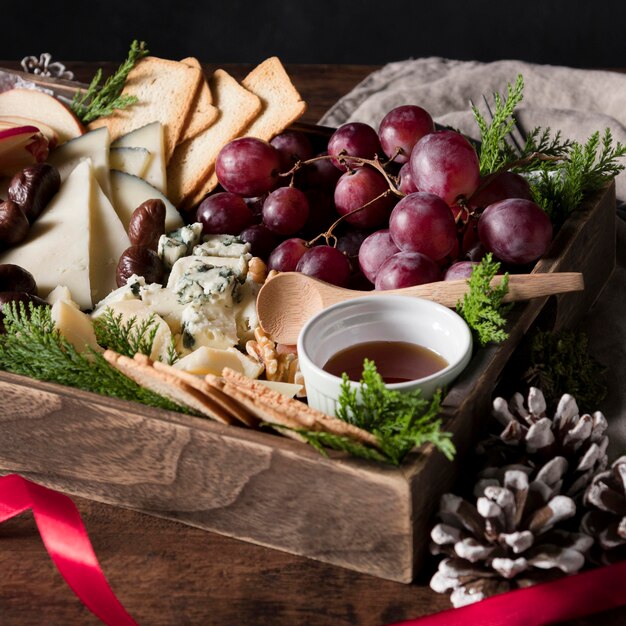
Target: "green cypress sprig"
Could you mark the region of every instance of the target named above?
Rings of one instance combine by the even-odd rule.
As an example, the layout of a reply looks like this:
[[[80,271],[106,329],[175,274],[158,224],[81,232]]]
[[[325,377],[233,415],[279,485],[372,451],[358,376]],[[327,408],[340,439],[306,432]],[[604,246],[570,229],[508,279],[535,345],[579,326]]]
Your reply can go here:
[[[502,301],[508,290],[508,273],[504,274],[500,285],[492,288],[491,281],[497,274],[501,264],[493,259],[492,253],[488,253],[473,270],[468,282],[469,286],[469,291],[457,305],[456,309],[474,332],[481,346],[485,345],[490,342],[498,343],[504,341],[509,335],[504,329],[506,322],[504,314],[510,310],[510,305],[503,305]]]
[[[138,353],[150,356],[159,327],[154,314],[142,320],[138,321],[136,316],[132,316],[124,322],[122,314],[115,315],[111,308],[107,308],[102,315],[93,320],[93,324],[97,342],[100,346],[113,350],[118,353],[131,358]]]
[[[87,89],[83,92],[76,93],[70,107],[79,120],[85,124],[89,123],[100,117],[109,115],[117,109],[124,109],[136,103],[136,96],[130,95],[122,95],[122,91],[128,75],[137,62],[149,53],[144,42],[134,40],[131,45],[126,59],[118,68],[114,74],[106,79],[102,86],[102,70],[98,69]]]

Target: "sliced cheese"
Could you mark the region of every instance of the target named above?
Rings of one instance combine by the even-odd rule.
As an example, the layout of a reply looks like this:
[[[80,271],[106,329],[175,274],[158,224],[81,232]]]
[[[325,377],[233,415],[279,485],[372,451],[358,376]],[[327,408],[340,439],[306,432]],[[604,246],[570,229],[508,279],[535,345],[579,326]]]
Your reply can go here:
[[[116,277],[116,267],[121,255],[131,244],[125,228],[113,207],[95,180],[92,189],[91,216],[91,229],[92,235],[90,249],[90,278],[92,293],[92,301],[97,302],[105,297],[117,288]]]
[[[111,198],[111,188],[109,178],[110,163],[109,158],[110,136],[107,128],[103,127],[80,136],[61,145],[50,154],[48,161],[58,169],[63,182],[80,161],[87,159],[91,160],[97,181],[107,197]]]
[[[183,225],[183,220],[176,208],[163,193],[139,177],[117,170],[111,170],[110,175],[112,194],[112,203],[125,228],[128,229],[128,225],[135,209],[144,202],[151,199],[161,199],[164,203],[166,208],[165,227],[166,232],[174,230]]]
[[[16,247],[0,254],[0,263],[13,263],[22,267],[32,273],[42,294],[47,294],[60,284],[67,286],[70,290],[74,299],[82,309],[92,308],[89,262],[91,231],[90,207],[93,178],[90,161],[82,161],[68,177],[48,206],[31,227],[27,239]]]
[[[123,171],[129,174],[142,178],[149,165],[152,155],[147,149],[136,147],[112,147],[109,154],[110,168],[113,169]]]
[[[163,193],[167,193],[166,180],[166,164],[165,155],[164,133],[162,125],[158,122],[153,122],[126,134],[116,140],[112,144],[113,148],[124,147],[144,148],[152,155],[143,174],[141,176],[144,180]]]
[[[66,340],[79,352],[87,352],[90,348],[100,353],[103,349],[98,345],[92,321],[90,317],[74,307],[69,303],[62,299],[57,299],[51,307],[51,318],[55,326]]]
[[[303,388],[303,386],[298,384],[282,382],[262,380],[259,380],[258,382],[271,389],[291,398],[295,397]]]
[[[71,293],[69,289],[64,285],[59,285],[49,293],[46,298],[46,301],[52,306],[58,301],[62,301],[77,309],[80,309],[77,303],[73,301]]]
[[[153,321],[157,328],[149,357],[154,360],[168,361],[168,352],[172,344],[172,337],[170,329],[166,322],[159,316],[154,313],[146,304],[139,300],[122,300],[110,304],[105,308],[101,308],[91,316],[95,319],[99,317],[103,314],[105,310],[110,309],[114,316],[121,316],[121,322],[127,322],[132,318],[136,319],[134,329],[139,329],[141,323],[147,320],[152,316]]]
[[[220,376],[226,366],[248,377],[257,379],[263,370],[263,365],[252,359],[235,348],[219,349],[206,346],[202,346],[174,363],[175,368],[186,371],[195,375],[202,376],[209,374]]]

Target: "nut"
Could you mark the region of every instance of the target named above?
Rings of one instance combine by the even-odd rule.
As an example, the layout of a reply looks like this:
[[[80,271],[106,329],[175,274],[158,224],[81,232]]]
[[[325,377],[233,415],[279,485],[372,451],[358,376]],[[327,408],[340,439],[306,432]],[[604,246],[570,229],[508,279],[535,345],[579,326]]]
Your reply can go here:
[[[135,209],[130,220],[128,228],[128,233],[130,241],[133,245],[142,246],[150,249],[156,251],[160,236],[164,234],[165,230],[165,220],[166,210],[164,202],[159,199],[151,199],[144,202]]]
[[[4,320],[5,317],[4,312],[4,307],[12,302],[18,303],[20,302],[24,303],[27,312],[29,311],[28,304],[31,303],[36,306],[50,306],[47,302],[36,296],[25,292],[17,291],[5,291],[0,293],[0,333],[5,333]]]
[[[32,274],[18,265],[10,264],[0,264],[0,292],[24,292],[37,296],[37,288],[35,280]]]
[[[251,278],[255,283],[259,284],[263,284],[267,277],[267,266],[261,258],[257,257],[252,257],[248,264],[248,272]]]
[[[27,236],[30,226],[27,218],[20,206],[11,200],[0,203],[0,245],[7,246],[12,246],[18,244]]]
[[[116,271],[116,280],[118,287],[125,285],[128,279],[134,274],[144,277],[147,283],[161,283],[164,275],[164,271],[162,263],[156,252],[148,248],[141,246],[133,245],[125,250],[119,259]]]
[[[8,198],[20,206],[31,224],[37,218],[60,188],[61,180],[58,170],[53,166],[47,163],[39,163],[27,167],[13,176],[10,182],[8,190]]]

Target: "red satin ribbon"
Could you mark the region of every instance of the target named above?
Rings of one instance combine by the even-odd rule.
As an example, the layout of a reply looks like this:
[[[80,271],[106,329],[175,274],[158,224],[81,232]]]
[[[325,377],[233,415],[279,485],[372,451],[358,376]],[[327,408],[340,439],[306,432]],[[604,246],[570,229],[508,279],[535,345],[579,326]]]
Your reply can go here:
[[[626,576],[626,560],[622,562],[524,589],[501,594],[461,608],[448,610],[416,619],[397,623],[392,626],[545,626],[579,618],[616,608],[626,604],[626,591],[624,583]]]
[[[71,499],[60,493],[44,487],[13,474],[0,477],[0,523],[5,521],[31,508],[43,542],[52,560],[67,583],[78,597],[101,621],[110,626],[137,626],[136,622],[125,610],[109,586],[96,557],[79,513]]]

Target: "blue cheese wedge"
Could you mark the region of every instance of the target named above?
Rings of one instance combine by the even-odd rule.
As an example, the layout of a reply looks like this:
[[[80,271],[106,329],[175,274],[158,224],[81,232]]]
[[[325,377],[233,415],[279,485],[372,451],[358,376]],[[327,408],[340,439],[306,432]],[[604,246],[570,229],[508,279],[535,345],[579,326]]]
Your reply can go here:
[[[95,305],[93,315],[98,315],[108,307],[115,303],[127,300],[135,300],[140,299],[140,290],[145,284],[145,280],[143,277],[133,274],[127,280],[126,284],[113,291]]]
[[[193,248],[200,242],[202,235],[202,223],[193,223],[161,236],[158,243],[158,254],[167,269],[171,269],[178,260],[190,254]]]
[[[180,304],[197,303],[218,304],[223,307],[232,308],[234,301],[233,296],[236,289],[239,285],[239,274],[235,269],[224,266],[216,267],[212,264],[207,262],[201,257],[188,257],[179,260],[172,270],[167,285],[177,296]]]
[[[243,346],[246,341],[254,339],[254,330],[259,324],[256,308],[256,301],[257,295],[260,289],[260,285],[248,277],[243,285],[238,288],[234,305],[234,313],[237,326],[237,330],[240,341]]]
[[[181,332],[182,320],[182,315],[185,305],[180,304],[177,295],[171,290],[163,287],[159,284],[154,283],[140,287],[139,291],[141,300],[148,308],[166,321],[173,333],[178,334]]]
[[[192,254],[197,255],[236,258],[250,253],[250,244],[242,241],[239,237],[231,235],[206,235],[204,239],[203,243],[195,247]]]
[[[181,316],[181,332],[180,339],[177,344],[177,348],[180,354],[186,354],[202,346],[224,349],[235,346],[238,340],[236,323],[231,309],[226,308],[220,304],[213,305],[200,302],[194,302],[184,307]]]

